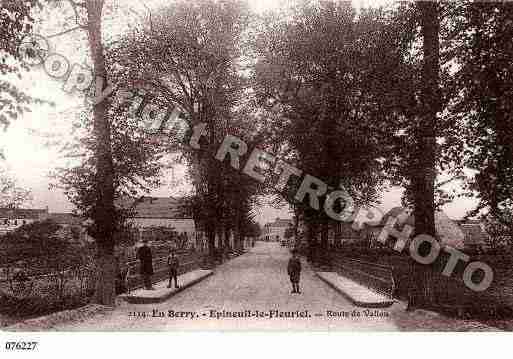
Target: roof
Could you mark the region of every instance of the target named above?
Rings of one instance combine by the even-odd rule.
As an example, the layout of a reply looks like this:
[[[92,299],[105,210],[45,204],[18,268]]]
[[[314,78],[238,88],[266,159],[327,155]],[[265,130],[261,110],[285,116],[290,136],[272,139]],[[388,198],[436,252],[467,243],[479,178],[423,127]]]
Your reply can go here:
[[[35,220],[39,219],[43,216],[47,216],[47,209],[26,209],[0,208],[0,218],[9,219],[35,219]]]
[[[82,222],[83,220],[84,219],[72,213],[49,213],[47,218],[59,224],[64,225],[80,225]]]
[[[288,227],[293,225],[293,220],[291,219],[284,219],[276,218],[274,222],[268,223],[264,226],[269,227]]]
[[[449,218],[444,212],[439,210],[435,212],[435,223],[436,233],[443,245],[448,245],[454,248],[463,248],[465,243],[465,236],[460,226],[454,221]],[[391,217],[398,217],[399,228],[402,229],[404,225],[408,225],[414,227],[415,223],[415,217],[411,215],[411,211],[402,207],[395,207],[385,214],[382,219],[382,224],[386,224],[387,220]]]
[[[456,220],[454,221],[461,225],[481,225],[481,221],[480,220],[472,219],[459,219],[461,220]]]
[[[193,216],[187,216],[183,207],[184,203],[183,199],[168,197],[142,197],[138,199],[130,198],[126,198],[120,201],[117,201],[117,205],[122,208],[128,209],[134,206],[135,212],[134,218],[148,218],[171,219],[191,219]]]

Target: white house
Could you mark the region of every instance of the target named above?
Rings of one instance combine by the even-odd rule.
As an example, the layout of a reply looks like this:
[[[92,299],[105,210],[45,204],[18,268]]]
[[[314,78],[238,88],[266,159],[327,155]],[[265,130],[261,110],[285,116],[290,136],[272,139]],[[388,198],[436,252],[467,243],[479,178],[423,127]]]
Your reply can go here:
[[[292,219],[281,219],[277,217],[274,222],[268,223],[264,226],[263,236],[265,241],[280,241],[285,239],[285,231],[290,227],[294,225]]]
[[[456,221],[451,220],[444,211],[438,210],[435,213],[435,224],[436,234],[441,244],[450,246],[453,248],[463,249],[465,245],[465,235],[464,233]],[[383,216],[381,223],[384,226],[390,217],[397,218],[400,224],[395,226],[402,229],[404,225],[408,225],[414,228],[415,222],[415,218],[411,210],[400,207],[394,207]]]
[[[44,209],[28,209],[14,208],[10,207],[8,208],[0,208],[0,235],[10,232],[23,225],[32,223],[38,221],[44,220],[48,218],[48,208]]]
[[[145,197],[137,199],[125,199],[116,204],[124,209],[133,208],[134,214],[128,221],[138,230],[141,236],[144,232],[156,227],[162,227],[172,229],[178,235],[186,235],[189,242],[191,243],[197,238],[197,232],[195,222],[192,216],[186,215],[182,205],[182,199],[170,197]]]

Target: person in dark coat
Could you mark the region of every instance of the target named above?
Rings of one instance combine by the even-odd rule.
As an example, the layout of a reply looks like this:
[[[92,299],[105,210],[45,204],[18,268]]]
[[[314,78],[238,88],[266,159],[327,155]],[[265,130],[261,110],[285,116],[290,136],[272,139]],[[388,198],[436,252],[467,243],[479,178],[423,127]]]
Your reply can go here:
[[[174,251],[171,251],[167,261],[169,269],[169,281],[168,288],[171,288],[171,285],[173,278],[175,283],[175,288],[179,288],[177,277],[178,275],[179,265],[179,261]]]
[[[301,293],[299,287],[301,267],[301,264],[297,251],[294,250],[292,253],[292,258],[289,260],[287,270],[290,280],[292,284],[292,289],[291,293],[296,293],[300,294]]]
[[[143,242],[143,246],[138,249],[137,254],[137,258],[141,261],[140,269],[140,273],[143,278],[145,288],[149,290],[153,290],[152,281],[152,276],[154,273],[153,269],[152,256],[151,248],[147,245],[149,241],[145,240]]]

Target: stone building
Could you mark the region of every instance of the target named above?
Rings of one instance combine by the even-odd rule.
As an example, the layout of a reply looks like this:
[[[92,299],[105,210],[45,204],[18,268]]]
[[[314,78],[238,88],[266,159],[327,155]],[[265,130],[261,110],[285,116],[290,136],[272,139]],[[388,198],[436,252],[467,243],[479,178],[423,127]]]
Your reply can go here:
[[[280,241],[285,239],[285,232],[288,228],[293,226],[293,219],[282,219],[278,217],[274,222],[268,223],[264,226],[263,236],[265,241]]]
[[[194,220],[191,216],[187,214],[183,207],[183,200],[179,198],[167,197],[147,197],[146,196],[138,199],[128,198],[118,202],[117,205],[126,209],[132,208],[134,212],[132,217],[128,220],[138,232],[141,239],[146,238],[150,240],[154,237],[160,234],[156,232],[164,232],[166,228],[175,233],[172,237],[178,238],[182,241],[186,241],[188,246],[194,245],[200,234],[196,229],[196,225]]]

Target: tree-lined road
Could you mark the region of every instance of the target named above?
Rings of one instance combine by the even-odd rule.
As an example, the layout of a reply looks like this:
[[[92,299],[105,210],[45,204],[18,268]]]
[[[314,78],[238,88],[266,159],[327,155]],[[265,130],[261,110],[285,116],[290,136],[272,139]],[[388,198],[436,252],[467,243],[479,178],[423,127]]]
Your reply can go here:
[[[62,330],[133,330],[251,330],[270,329],[281,330],[396,330],[397,326],[391,318],[375,317],[364,317],[363,308],[354,307],[338,293],[319,280],[304,261],[301,282],[302,294],[290,294],[291,288],[286,269],[289,251],[275,243],[257,242],[256,246],[247,253],[216,268],[213,276],[160,304],[136,305],[124,303],[108,314],[96,316],[85,322],[70,324],[55,329]],[[303,318],[231,318],[217,319],[209,317],[211,309],[218,312],[227,311],[259,311],[263,315],[273,310],[284,312],[307,311],[311,317]],[[151,317],[153,310],[161,311],[167,315],[170,310],[177,312],[194,312],[198,317],[191,319],[189,314],[184,318],[166,318]],[[327,310],[335,312],[349,312],[356,310],[361,312],[362,318],[327,317]],[[129,315],[143,312],[147,314],[146,318]]]

